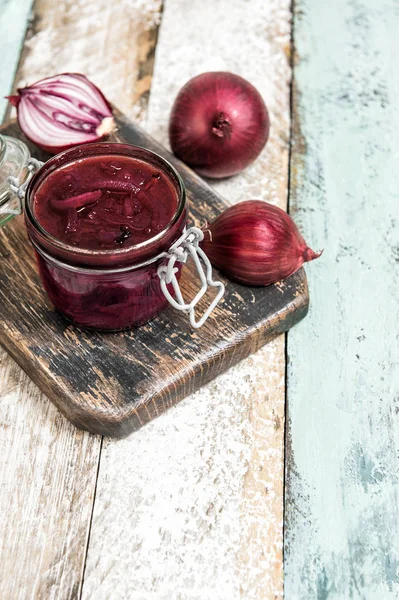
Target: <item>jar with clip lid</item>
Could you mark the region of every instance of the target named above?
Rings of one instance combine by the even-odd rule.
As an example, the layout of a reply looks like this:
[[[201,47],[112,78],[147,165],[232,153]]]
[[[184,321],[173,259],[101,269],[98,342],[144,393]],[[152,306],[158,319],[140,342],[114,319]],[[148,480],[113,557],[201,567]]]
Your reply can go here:
[[[224,294],[224,284],[213,279],[211,264],[199,245],[203,235],[201,229],[187,226],[188,207],[184,184],[176,169],[155,152],[127,144],[101,142],[74,147],[59,154],[43,164],[30,157],[29,151],[21,141],[3,135],[0,139],[0,225],[23,211],[29,239],[33,245],[42,282],[53,305],[72,323],[87,328],[116,331],[138,326],[152,319],[170,304],[176,309],[187,313],[192,327],[197,328],[203,324]],[[193,259],[202,287],[191,301],[184,300],[179,284],[182,267],[189,258]],[[209,288],[215,288],[214,297],[200,319],[195,313],[196,306]]]

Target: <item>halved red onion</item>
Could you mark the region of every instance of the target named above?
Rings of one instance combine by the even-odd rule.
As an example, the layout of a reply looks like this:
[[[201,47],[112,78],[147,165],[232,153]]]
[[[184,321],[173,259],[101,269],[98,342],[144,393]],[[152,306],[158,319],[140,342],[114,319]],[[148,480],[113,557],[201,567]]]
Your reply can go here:
[[[41,80],[28,87],[18,89],[18,95],[8,97],[9,101],[16,107],[19,126],[28,139],[47,152],[54,154],[71,147],[82,144],[98,141],[111,133],[115,126],[111,106],[99,89],[82,74],[72,73],[64,73]]]

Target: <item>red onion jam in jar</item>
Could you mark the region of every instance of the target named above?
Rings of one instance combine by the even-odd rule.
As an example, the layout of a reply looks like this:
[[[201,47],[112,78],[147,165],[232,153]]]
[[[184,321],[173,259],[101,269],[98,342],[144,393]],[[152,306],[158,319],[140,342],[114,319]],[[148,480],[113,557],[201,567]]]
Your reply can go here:
[[[96,143],[70,149],[49,160],[34,176],[27,190],[25,206],[25,220],[29,236],[34,246],[42,281],[51,301],[58,310],[76,325],[102,330],[120,330],[141,325],[154,317],[167,306],[168,302],[162,290],[157,272],[159,267],[167,264],[168,258],[162,255],[182,236],[187,220],[187,205],[184,185],[178,173],[166,160],[151,151],[129,145],[116,143]],[[182,268],[179,262],[175,268]]]

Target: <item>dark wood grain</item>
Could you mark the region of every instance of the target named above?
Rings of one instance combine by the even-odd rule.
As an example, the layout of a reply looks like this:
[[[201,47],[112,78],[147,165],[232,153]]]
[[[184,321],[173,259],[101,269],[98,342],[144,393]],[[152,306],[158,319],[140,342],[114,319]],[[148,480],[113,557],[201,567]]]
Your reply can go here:
[[[281,333],[287,330],[306,315],[308,308],[308,295],[306,277],[302,269],[283,282],[264,288],[246,287],[227,281],[225,298],[200,330],[191,331],[186,315],[169,308],[150,323],[137,329],[121,333],[102,333],[83,330],[69,324],[50,304],[40,282],[32,249],[27,239],[22,216],[14,219],[0,230],[0,342],[72,423],[90,432],[123,437],[152,419]],[[156,151],[177,167],[185,182],[190,203],[191,222],[198,223],[212,219],[226,207],[226,203],[200,178],[135,125],[119,114],[118,120],[120,140]],[[196,285],[188,265],[183,272],[181,285],[188,297]],[[2,128],[3,133],[24,139],[15,122]],[[29,143],[33,156],[44,161],[47,157]]]

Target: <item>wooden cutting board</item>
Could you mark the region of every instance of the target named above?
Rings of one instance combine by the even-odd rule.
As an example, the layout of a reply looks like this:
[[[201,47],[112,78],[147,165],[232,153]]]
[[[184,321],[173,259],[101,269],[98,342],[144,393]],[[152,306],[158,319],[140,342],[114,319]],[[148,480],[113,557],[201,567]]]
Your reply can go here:
[[[19,215],[0,230],[0,342],[32,379],[73,424],[94,433],[122,437],[149,421],[278,335],[286,331],[306,315],[309,301],[306,278],[303,268],[283,282],[263,288],[241,286],[220,277],[226,285],[225,297],[201,329],[194,331],[190,329],[187,316],[170,307],[148,324],[137,329],[121,333],[103,333],[84,330],[71,325],[51,306],[41,285],[32,249],[25,233],[23,217]],[[177,168],[186,184],[190,206],[190,222],[199,225],[204,219],[212,220],[228,205],[210,186],[136,125],[123,116],[118,115],[119,140],[155,151],[167,159]],[[49,157],[27,141],[14,122],[0,129],[2,133],[22,139],[30,148],[32,155],[43,161]],[[181,287],[184,295],[191,298],[196,284],[192,269],[187,265],[182,272]]]

